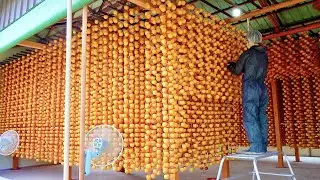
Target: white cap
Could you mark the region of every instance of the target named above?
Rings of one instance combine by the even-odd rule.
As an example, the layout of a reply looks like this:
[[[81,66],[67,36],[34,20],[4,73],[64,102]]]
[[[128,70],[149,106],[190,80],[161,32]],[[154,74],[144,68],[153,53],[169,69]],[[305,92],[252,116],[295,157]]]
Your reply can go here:
[[[262,35],[259,31],[255,30],[252,30],[247,33],[247,38],[249,42],[257,43],[261,43],[262,41]]]

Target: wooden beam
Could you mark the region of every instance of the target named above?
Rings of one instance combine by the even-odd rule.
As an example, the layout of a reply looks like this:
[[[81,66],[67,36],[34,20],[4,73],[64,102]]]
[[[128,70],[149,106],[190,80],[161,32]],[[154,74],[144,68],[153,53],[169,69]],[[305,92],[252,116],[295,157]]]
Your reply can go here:
[[[312,1],[310,2],[304,2],[294,6],[283,8],[281,9],[276,11],[276,13],[286,12],[286,11],[297,8],[302,7],[303,7],[312,3]],[[266,17],[271,14],[273,13],[269,12],[268,13],[262,14],[258,16],[256,16],[250,19],[253,20]],[[247,20],[241,20],[241,21],[234,23],[233,24],[233,25],[237,25],[243,23],[247,22],[245,21]]]
[[[277,4],[275,4],[271,6],[258,10],[253,11],[249,13],[248,13],[236,18],[232,18],[225,20],[230,23],[235,22],[249,18],[263,14],[281,9],[286,7],[295,5],[299,3],[304,2],[304,0],[290,0]]]
[[[65,59],[65,86],[64,90],[65,90],[64,96],[65,94],[64,101],[64,132],[63,141],[64,139],[63,148],[63,180],[70,180],[71,176],[72,176],[70,170],[73,168],[70,168],[69,160],[70,154],[70,106],[71,100],[70,96],[71,86],[71,73],[72,43],[72,0],[66,0],[67,14],[66,35],[66,40],[65,38],[66,43],[65,50],[66,48],[65,54],[66,52]]]
[[[18,170],[19,168],[19,158],[17,156],[13,156],[12,161],[12,170]]]
[[[300,156],[299,147],[297,146],[295,146],[295,156],[296,162],[302,162],[300,160]]]
[[[280,32],[279,31],[279,28],[280,24],[277,18],[275,13],[273,12],[272,14],[268,15],[268,18],[269,20],[272,24],[276,33]],[[260,5],[264,8],[268,7],[269,5],[267,1],[268,0],[259,0]]]
[[[157,8],[151,6],[150,0],[127,0],[130,2],[137,5],[138,6],[139,6],[147,10],[154,11],[158,13],[160,12],[156,9]]]
[[[274,117],[275,124],[276,142],[277,150],[279,154],[278,157],[278,166],[279,168],[283,168],[284,166],[283,158],[282,143],[281,131],[280,122],[280,112],[279,102],[278,87],[278,83],[277,79],[273,79],[272,78],[271,83],[272,98]]]
[[[288,30],[303,26],[307,26],[306,25],[318,22],[320,22],[320,16],[318,17],[314,17],[303,20],[297,21],[291,23],[285,24],[287,25],[282,25],[282,30],[284,31],[288,31]],[[273,28],[267,28],[269,29],[264,29],[258,30],[265,36],[269,35],[271,34],[275,34],[270,32],[273,32]]]
[[[40,50],[44,49],[46,45],[44,44],[39,43],[30,41],[29,40],[25,40],[17,44],[20,46],[27,47],[35,49],[39,49]]]
[[[174,180],[180,180],[179,173],[180,172],[176,172],[174,175]]]
[[[88,6],[84,6],[82,12],[82,19],[83,17],[82,24],[82,41],[81,46],[82,44],[81,57],[81,96],[80,100],[81,104],[80,111],[80,138],[79,167],[79,180],[85,180],[84,176],[85,170],[84,172],[85,164],[85,135],[85,120],[86,112],[85,114],[86,106],[86,59],[87,39],[87,30],[88,10]]]
[[[268,35],[263,38],[263,40],[266,40],[276,38],[283,36],[285,36],[298,33],[308,31],[312,29],[315,29],[320,28],[320,22],[316,23],[314,23],[309,25],[297,28],[282,32]]]
[[[222,178],[229,178],[230,176],[230,164],[229,160],[226,159],[224,162],[222,169]]]
[[[72,166],[69,166],[69,180],[72,180]]]
[[[111,3],[109,1],[103,0],[103,1],[98,10],[98,12],[101,12],[102,10],[103,9],[110,5]]]

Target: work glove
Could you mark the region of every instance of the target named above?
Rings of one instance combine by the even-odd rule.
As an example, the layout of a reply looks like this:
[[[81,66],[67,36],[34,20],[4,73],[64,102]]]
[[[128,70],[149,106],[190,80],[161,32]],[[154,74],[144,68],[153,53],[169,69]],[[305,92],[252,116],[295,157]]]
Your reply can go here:
[[[227,67],[228,70],[232,70],[236,65],[236,63],[234,62],[228,62]]]

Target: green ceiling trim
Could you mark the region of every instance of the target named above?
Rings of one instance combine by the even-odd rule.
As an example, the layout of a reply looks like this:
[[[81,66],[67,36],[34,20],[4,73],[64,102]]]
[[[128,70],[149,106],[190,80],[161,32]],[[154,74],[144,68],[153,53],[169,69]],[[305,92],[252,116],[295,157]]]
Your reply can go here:
[[[0,33],[0,53],[2,53],[18,44],[20,42],[30,37],[44,29],[52,25],[59,20],[63,19],[66,15],[67,11],[66,4],[66,0],[46,0],[40,4],[32,10],[23,16],[15,22],[9,26]],[[94,1],[95,0],[72,0],[72,8],[73,12],[77,11],[86,5]]]

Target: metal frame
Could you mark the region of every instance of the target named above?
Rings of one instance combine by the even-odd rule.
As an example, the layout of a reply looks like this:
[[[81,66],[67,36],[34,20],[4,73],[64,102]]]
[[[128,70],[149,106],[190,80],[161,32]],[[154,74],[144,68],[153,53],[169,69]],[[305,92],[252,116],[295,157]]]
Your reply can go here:
[[[225,156],[224,156],[220,162],[217,178],[217,180],[219,180],[221,179],[222,169],[224,163],[226,159],[233,160],[249,160],[253,161],[253,171],[240,175],[231,177],[226,179],[232,180],[230,179],[237,179],[237,178],[245,176],[249,174],[252,174],[252,180],[261,180],[260,174],[264,174],[262,175],[278,176],[291,178],[292,180],[296,180],[296,178],[289,160],[287,156],[283,153],[282,154],[284,157],[287,163],[290,173],[291,174],[280,173],[282,174],[267,172],[260,172],[257,164],[258,160],[274,156],[278,156],[280,154],[277,152],[268,152],[266,153],[257,155],[251,154],[253,155],[247,154],[233,154]]]

